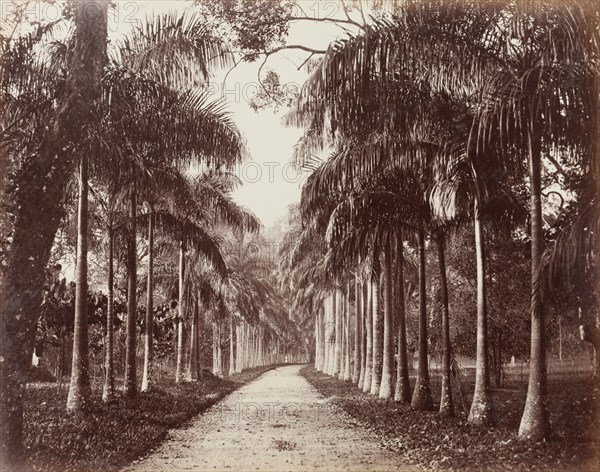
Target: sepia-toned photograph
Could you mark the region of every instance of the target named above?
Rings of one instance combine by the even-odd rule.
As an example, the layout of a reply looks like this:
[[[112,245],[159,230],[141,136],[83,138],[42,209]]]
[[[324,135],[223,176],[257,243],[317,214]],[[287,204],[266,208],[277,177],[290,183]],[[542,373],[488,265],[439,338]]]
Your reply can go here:
[[[219,472],[600,471],[600,93],[600,2],[596,0],[0,0],[0,472]]]

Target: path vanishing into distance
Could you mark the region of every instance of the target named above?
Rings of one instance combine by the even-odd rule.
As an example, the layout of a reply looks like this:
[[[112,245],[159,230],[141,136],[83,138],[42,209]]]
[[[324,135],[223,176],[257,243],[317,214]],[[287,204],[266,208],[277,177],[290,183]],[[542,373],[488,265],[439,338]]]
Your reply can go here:
[[[349,417],[318,393],[299,372],[303,366],[284,366],[267,372],[257,379],[237,390],[183,427],[170,432],[165,442],[147,457],[128,467],[125,471],[152,471],[207,470],[313,471],[368,471],[415,470],[411,467],[403,465],[398,454],[383,449],[374,434],[359,426],[350,423]]]

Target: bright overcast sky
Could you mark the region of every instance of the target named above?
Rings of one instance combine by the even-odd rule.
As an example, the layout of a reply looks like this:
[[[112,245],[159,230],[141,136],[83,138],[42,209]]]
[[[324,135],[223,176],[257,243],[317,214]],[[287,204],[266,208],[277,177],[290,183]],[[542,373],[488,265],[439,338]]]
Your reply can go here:
[[[226,82],[222,82],[227,71],[216,71],[212,86],[215,91],[215,98],[224,97],[235,122],[247,141],[250,154],[250,159],[236,168],[236,172],[244,184],[235,194],[236,199],[259,217],[266,229],[286,214],[287,207],[292,203],[299,201],[301,184],[306,175],[300,175],[291,162],[294,146],[300,137],[303,130],[292,128],[287,128],[281,124],[281,119],[286,110],[281,108],[276,114],[272,108],[256,112],[249,107],[248,99],[258,90],[257,73],[263,58],[259,58],[255,63],[242,63],[228,74]],[[193,1],[183,0],[115,0],[109,12],[109,38],[113,40],[126,33],[150,16],[173,12],[178,13],[193,6]],[[344,31],[334,24],[305,21],[296,21],[290,28],[287,44],[298,44],[323,50]],[[285,87],[299,88],[307,77],[305,70],[298,71],[298,67],[307,59],[309,53],[296,50],[284,50],[270,57],[263,71],[263,76],[270,69],[276,71]],[[335,0],[297,0],[307,16],[334,18],[343,15],[340,3]],[[31,0],[27,11],[28,19],[33,20],[50,21],[59,17],[59,6],[47,1]],[[9,1],[0,0],[3,16],[14,9]],[[27,28],[27,24],[23,24],[22,28]]]
[[[213,86],[218,94],[224,94],[235,122],[247,140],[251,158],[237,168],[236,172],[244,184],[235,194],[236,199],[258,216],[267,229],[285,214],[289,204],[299,201],[302,175],[291,165],[293,147],[301,135],[301,129],[287,128],[280,123],[285,108],[276,113],[271,109],[255,112],[250,107],[247,100],[257,89],[257,72],[262,59],[254,63],[241,64],[229,73],[225,84],[221,83],[225,73],[217,73]],[[142,20],[149,15],[182,11],[193,4],[189,1],[176,1],[152,0],[140,2],[124,0],[116,2],[108,20],[112,38],[129,30],[136,20]],[[342,31],[335,25],[309,22],[296,22],[290,29],[289,44],[298,43],[323,49]],[[307,74],[296,70],[308,56],[305,52],[283,51],[270,58],[262,74],[269,68],[280,73],[282,83],[301,86]],[[306,1],[306,9],[312,14],[317,14],[319,9],[337,7],[331,2]]]

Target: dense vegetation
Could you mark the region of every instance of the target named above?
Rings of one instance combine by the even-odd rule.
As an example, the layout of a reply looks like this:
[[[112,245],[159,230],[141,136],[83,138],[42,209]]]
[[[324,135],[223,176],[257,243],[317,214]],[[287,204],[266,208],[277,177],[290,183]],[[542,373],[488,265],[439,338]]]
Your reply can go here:
[[[437,410],[441,418],[427,423],[431,431],[448,421],[464,441],[520,410],[497,436],[508,439],[511,427],[525,443],[554,439],[551,422],[560,383],[548,382],[548,370],[569,360],[582,367],[577,379],[588,400],[595,398],[600,364],[598,285],[600,110],[600,10],[593,0],[521,1],[408,0],[401,2],[343,2],[333,16],[310,16],[297,1],[281,0],[197,1],[187,12],[151,18],[119,39],[107,41],[108,0],[66,2],[60,19],[27,23],[24,6],[12,11],[14,28],[2,29],[0,39],[0,134],[2,173],[0,367],[3,461],[11,467],[21,467],[32,439],[32,399],[44,397],[26,382],[53,378],[45,369],[54,363],[59,395],[51,402],[68,424],[91,424],[98,413],[112,415],[114,402],[130,405],[132,415],[144,414],[144,399],[175,389],[178,395],[204,395],[209,387],[198,387],[209,358],[216,376],[234,375],[247,368],[282,362],[314,361],[316,368],[382,400],[359,395],[360,401],[384,412]],[[251,108],[291,106],[283,121],[304,131],[294,151],[296,164],[309,172],[298,207],[291,208],[277,263],[251,249],[265,244],[257,218],[233,199],[232,193],[241,183],[232,170],[248,156],[247,145],[222,100],[214,100],[209,93],[212,73],[262,58],[259,90]],[[275,70],[261,72],[267,60],[285,49],[304,52],[308,79],[297,97],[287,94]],[[286,42],[293,21],[331,24],[344,33],[323,49]],[[526,396],[508,408],[496,389],[508,382],[507,371],[528,377]],[[60,275],[65,260],[76,269],[73,282]],[[597,408],[589,408],[589,420],[575,423],[587,428],[596,422]],[[70,377],[68,391],[61,390],[64,375]],[[216,380],[216,393],[230,387]],[[327,380],[311,372],[317,386]]]
[[[25,389],[27,380],[53,380],[47,369],[54,364],[60,399],[66,412],[85,423],[104,408],[97,403],[98,395],[106,405],[127,397],[135,406],[141,393],[174,388],[169,382],[200,382],[204,364],[212,360],[212,371],[216,376],[232,375],[248,368],[305,359],[305,347],[274,279],[273,262],[248,249],[262,244],[257,217],[233,200],[232,193],[241,183],[232,169],[247,156],[245,141],[226,110],[225,102],[211,98],[208,89],[211,71],[232,65],[232,57],[221,40],[212,35],[198,15],[188,12],[151,18],[116,41],[107,41],[107,1],[68,3],[57,21],[26,23],[27,4],[14,5],[11,29],[3,30],[1,45],[2,141],[2,198],[6,209],[2,215],[2,461],[17,468],[24,458],[23,438],[31,448],[32,428],[38,426],[51,435],[62,432],[35,418],[45,410],[27,411],[37,390]],[[74,280],[68,281],[61,274],[65,260],[75,266]],[[66,399],[61,392],[64,374],[70,375]],[[185,390],[203,396],[211,387]],[[211,395],[229,389],[218,384]]]
[[[498,2],[408,1],[396,7],[394,14],[371,18],[355,33],[332,44],[312,72],[286,122],[304,128],[304,135],[295,149],[297,163],[313,170],[304,187],[298,216],[293,214],[284,273],[297,291],[294,303],[314,318],[316,369],[348,381],[378,397],[411,404],[414,410],[439,409],[440,416],[454,416],[456,399],[452,386],[458,367],[453,352],[475,353],[475,384],[467,422],[481,426],[493,424],[497,415],[490,392],[491,378],[501,383],[503,355],[515,355],[528,358],[528,393],[517,435],[524,440],[538,441],[550,436],[547,383],[549,334],[562,328],[562,318],[578,313],[581,335],[598,349],[597,270],[598,210],[599,10],[592,2]],[[439,349],[442,384],[438,402],[434,402],[430,383],[431,344]],[[418,353],[415,383],[408,378],[413,349]],[[410,325],[411,310],[417,313],[416,327]],[[332,153],[324,160],[314,156],[328,150]],[[593,369],[598,376],[598,355],[594,356]]]

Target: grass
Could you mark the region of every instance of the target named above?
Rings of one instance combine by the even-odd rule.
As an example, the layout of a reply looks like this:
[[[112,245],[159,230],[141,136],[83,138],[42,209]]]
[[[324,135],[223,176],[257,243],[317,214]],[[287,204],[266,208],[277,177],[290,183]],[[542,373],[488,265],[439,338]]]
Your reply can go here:
[[[65,408],[67,391],[58,392],[55,383],[35,383],[28,386],[25,404],[24,440],[29,460],[28,465],[31,470],[42,471],[114,471],[143,456],[162,442],[169,429],[178,427],[211,406],[236,389],[276,366],[269,366],[246,370],[227,379],[221,379],[208,374],[203,382],[176,384],[171,381],[160,383],[149,391],[142,393],[134,400],[119,398],[115,403],[107,405],[102,402],[100,396],[101,386],[95,386],[87,414],[80,420],[66,413]]]
[[[379,436],[384,447],[399,452],[407,463],[428,469],[471,470],[552,470],[599,471],[600,425],[598,417],[599,386],[587,375],[572,375],[552,376],[549,380],[549,408],[554,437],[546,442],[530,445],[517,439],[517,431],[526,396],[526,385],[516,380],[507,380],[502,388],[491,391],[497,418],[495,426],[487,429],[472,427],[466,423],[466,412],[461,410],[459,401],[457,417],[443,420],[434,412],[413,411],[410,406],[380,399],[357,390],[355,386],[318,372],[312,367],[305,367],[300,372],[321,394],[339,406],[358,423],[373,431]],[[469,406],[473,383],[473,378],[467,378],[462,387],[465,403]],[[434,399],[439,395],[439,384],[433,384]]]

